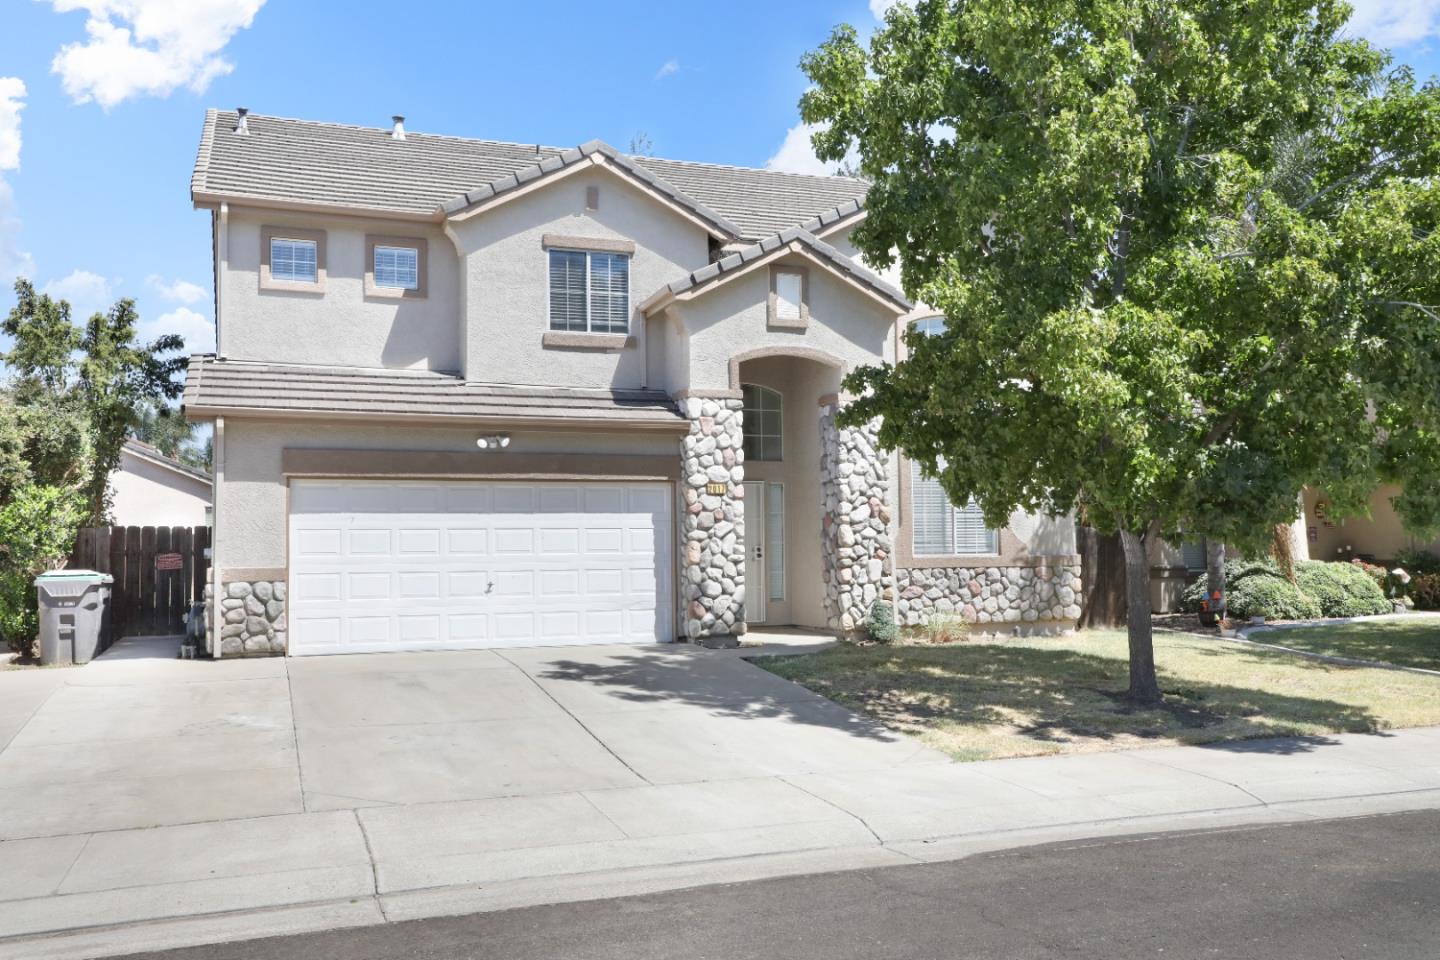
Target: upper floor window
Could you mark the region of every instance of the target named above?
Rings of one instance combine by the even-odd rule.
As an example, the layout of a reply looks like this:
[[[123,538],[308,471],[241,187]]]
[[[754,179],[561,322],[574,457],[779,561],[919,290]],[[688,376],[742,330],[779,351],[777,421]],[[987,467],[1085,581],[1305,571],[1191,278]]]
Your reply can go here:
[[[290,282],[313,283],[318,282],[318,243],[313,240],[275,237],[270,240],[270,275],[273,280]]]
[[[929,336],[934,336],[943,333],[945,329],[945,319],[942,315],[920,319],[913,322],[911,326],[914,331]]]
[[[427,278],[428,240],[422,237],[366,235],[365,296],[370,297],[395,298],[422,298],[426,296]]]
[[[937,556],[994,555],[999,553],[999,531],[985,527],[983,514],[973,499],[963,507],[954,506],[938,480],[924,476],[918,463],[911,462],[911,511],[912,553],[917,556]]]
[[[379,287],[413,290],[418,289],[418,252],[415,248],[377,245],[375,249],[373,267],[375,285]]]
[[[782,459],[782,395],[773,389],[751,384],[742,384],[743,451],[746,460],[761,461],[778,461]]]
[[[556,249],[549,251],[549,281],[550,327],[552,331],[610,334],[627,334],[629,318],[629,255],[621,253]]]
[[[288,226],[268,226],[261,227],[260,274],[261,289],[323,293],[326,280],[326,265],[327,245],[325,232]]]
[[[773,267],[770,274],[770,292],[768,302],[768,323],[772,326],[804,328],[808,321],[808,277],[804,268]]]

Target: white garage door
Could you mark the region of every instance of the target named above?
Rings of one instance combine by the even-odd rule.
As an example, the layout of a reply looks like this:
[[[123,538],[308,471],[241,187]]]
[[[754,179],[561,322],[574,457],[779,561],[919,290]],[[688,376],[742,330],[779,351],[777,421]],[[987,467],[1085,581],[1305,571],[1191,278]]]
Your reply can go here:
[[[289,651],[295,654],[603,643],[644,643],[671,640],[670,490],[662,483],[383,482],[295,481],[290,506]]]

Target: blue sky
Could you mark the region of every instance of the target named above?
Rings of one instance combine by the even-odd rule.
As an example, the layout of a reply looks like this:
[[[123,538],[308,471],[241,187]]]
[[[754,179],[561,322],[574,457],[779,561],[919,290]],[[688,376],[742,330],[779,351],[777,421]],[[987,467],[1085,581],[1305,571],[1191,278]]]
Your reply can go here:
[[[0,0],[0,309],[9,310],[11,279],[18,271],[72,302],[81,317],[123,295],[138,300],[147,336],[180,331],[195,350],[213,349],[209,219],[190,206],[188,184],[205,107],[244,105],[259,113],[379,126],[403,112],[410,130],[565,146],[598,137],[622,148],[643,132],[663,157],[802,170],[817,169],[795,107],[805,83],[796,63],[841,21],[869,31],[888,0],[736,0],[724,5],[678,2],[470,3],[416,0],[401,4],[346,0]],[[1356,27],[1426,76],[1440,72],[1440,0],[1360,0]]]

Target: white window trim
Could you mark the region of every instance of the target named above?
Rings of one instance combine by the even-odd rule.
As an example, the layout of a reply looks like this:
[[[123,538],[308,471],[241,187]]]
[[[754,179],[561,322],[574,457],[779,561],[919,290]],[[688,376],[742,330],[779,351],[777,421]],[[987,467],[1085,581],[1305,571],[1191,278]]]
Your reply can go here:
[[[383,288],[404,291],[414,291],[419,289],[419,251],[411,246],[403,246],[387,244],[377,244],[374,249],[374,255],[372,259],[372,268],[376,273],[375,286]],[[382,283],[378,276],[378,258],[382,252],[401,254],[410,254],[414,259],[414,284],[394,283]]]
[[[955,558],[991,557],[1000,555],[1001,545],[1001,529],[985,527],[989,540],[989,550],[979,552],[959,551],[958,546],[960,540],[958,522],[960,512],[975,504],[973,498],[964,508],[956,507],[941,487],[941,492],[946,498],[950,528],[951,551],[934,553],[921,551],[916,540],[917,487],[920,482],[938,483],[937,479],[925,477],[918,463],[910,461],[910,489],[908,495],[909,515],[905,518],[912,556],[929,560]]]
[[[546,294],[547,304],[547,334],[589,337],[626,338],[630,337],[633,308],[633,286],[631,282],[630,267],[633,261],[633,254],[619,250],[590,249],[546,243],[545,248],[547,252]],[[554,328],[554,315],[550,311],[549,256],[555,252],[581,253],[584,257],[585,272],[584,277],[585,331]],[[597,331],[592,329],[591,258],[596,255],[623,257],[626,263],[625,320],[625,331]]]

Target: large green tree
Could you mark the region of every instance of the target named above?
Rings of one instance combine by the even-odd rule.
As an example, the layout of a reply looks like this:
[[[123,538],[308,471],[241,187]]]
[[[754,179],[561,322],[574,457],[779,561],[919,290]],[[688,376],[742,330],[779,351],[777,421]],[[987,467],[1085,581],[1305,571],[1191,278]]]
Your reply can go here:
[[[826,127],[813,138],[818,156],[835,161],[852,152],[872,186],[855,242],[874,263],[899,261],[906,291],[945,313],[944,335],[912,339],[908,360],[854,371],[849,420],[881,419],[880,439],[934,473],[957,503],[974,496],[994,525],[1017,509],[1067,513],[1102,531],[1118,532],[1126,556],[1131,698],[1146,703],[1160,699],[1151,644],[1148,545],[1182,531],[1261,551],[1276,524],[1294,519],[1302,485],[1324,487],[1337,513],[1361,514],[1378,482],[1403,485],[1394,507],[1416,532],[1440,527],[1440,170],[1440,93],[1345,31],[1349,8],[1335,0],[1032,0],[921,0],[892,8],[867,45],[844,26],[801,64],[814,85],[801,101],[802,118]]]

